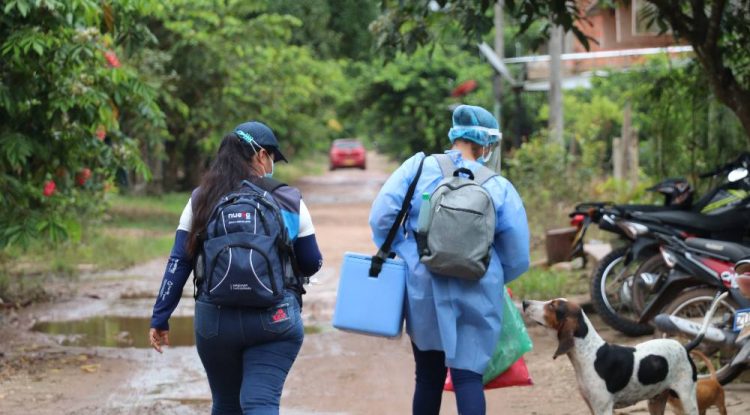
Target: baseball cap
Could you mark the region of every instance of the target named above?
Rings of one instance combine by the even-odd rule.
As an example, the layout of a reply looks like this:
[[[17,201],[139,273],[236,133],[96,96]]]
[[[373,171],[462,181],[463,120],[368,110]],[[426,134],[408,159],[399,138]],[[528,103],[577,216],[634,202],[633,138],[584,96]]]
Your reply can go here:
[[[256,143],[274,155],[274,162],[283,161],[288,162],[284,155],[280,151],[278,141],[274,133],[268,126],[261,122],[257,121],[250,121],[237,125],[234,130],[236,133],[240,132],[245,134],[238,134],[240,139],[250,144]]]

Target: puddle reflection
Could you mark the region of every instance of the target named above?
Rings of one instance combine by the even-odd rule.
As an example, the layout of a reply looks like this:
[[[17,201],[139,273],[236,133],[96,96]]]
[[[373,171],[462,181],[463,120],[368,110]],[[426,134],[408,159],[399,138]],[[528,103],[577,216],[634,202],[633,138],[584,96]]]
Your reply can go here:
[[[34,325],[33,330],[57,336],[62,345],[89,347],[95,346],[112,347],[127,347],[146,348],[150,347],[147,334],[150,327],[150,319],[139,317],[102,316],[81,320],[41,322]],[[171,347],[195,345],[193,322],[193,316],[182,316],[180,317],[171,317],[169,321],[170,326],[169,337]],[[324,329],[320,326],[305,326],[305,334],[311,334],[320,333]]]
[[[149,348],[148,333],[150,326],[150,318],[105,316],[91,318],[83,320],[43,322],[35,325],[33,330],[61,337],[61,344],[73,346],[135,347],[140,348]],[[169,338],[171,346],[189,346],[194,345],[193,317],[172,317],[169,321],[170,325]]]

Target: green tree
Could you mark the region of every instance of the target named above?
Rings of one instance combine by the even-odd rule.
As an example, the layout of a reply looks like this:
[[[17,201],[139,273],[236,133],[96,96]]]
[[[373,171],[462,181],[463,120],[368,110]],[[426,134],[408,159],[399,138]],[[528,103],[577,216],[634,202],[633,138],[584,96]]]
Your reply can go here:
[[[447,133],[451,126],[451,113],[453,106],[460,103],[459,99],[451,97],[451,91],[461,82],[472,79],[489,84],[491,69],[480,62],[477,56],[464,52],[454,46],[432,50],[420,48],[411,56],[400,54],[383,66],[377,65],[367,65],[362,71],[359,82],[362,86],[356,104],[363,108],[360,124],[360,129],[376,140],[382,150],[400,158],[410,155],[417,151],[424,151],[428,153],[442,152],[448,145]],[[490,89],[486,86],[461,99],[465,103],[487,106],[491,102]]]
[[[167,59],[157,73],[162,81],[162,100],[167,116],[169,139],[165,142],[166,164],[163,175],[166,189],[188,189],[196,184],[203,167],[223,135],[240,122],[257,119],[268,123],[278,135],[285,152],[291,156],[327,146],[332,133],[325,123],[336,116],[336,105],[351,96],[342,71],[343,64],[338,61],[317,59],[307,45],[291,46],[294,31],[303,23],[294,16],[268,12],[268,1],[249,1],[179,0],[165,4],[149,25],[159,41],[158,51],[166,55]],[[179,183],[180,172],[185,173]]]
[[[378,10],[376,0],[310,0],[302,2],[295,0],[269,0],[267,12],[293,16],[301,21],[301,25],[293,30],[291,41],[293,45],[310,46],[319,58],[348,58],[356,60],[365,60],[370,57],[372,50],[372,36],[368,29],[369,24],[377,17]]]
[[[651,7],[647,14],[663,31],[671,29],[675,36],[690,43],[715,96],[736,114],[744,128],[747,140],[750,139],[750,47],[750,0],[727,1],[723,0],[647,0]],[[488,0],[435,0],[440,9],[431,11],[426,0],[385,0],[382,14],[373,25],[378,45],[390,57],[397,51],[413,52],[418,46],[441,40],[440,34],[448,21],[458,21],[463,30],[465,40],[475,42],[492,30],[492,7],[495,2]],[[505,5],[510,15],[519,21],[523,31],[538,21],[545,21],[542,33],[547,33],[552,24],[560,25],[567,31],[572,31],[585,46],[589,41],[576,25],[586,17],[579,7],[580,2],[573,0],[505,0]],[[615,5],[619,0],[608,0],[601,3],[611,6]]]
[[[120,21],[131,24],[150,12],[150,2],[123,0],[114,5],[86,0],[13,0],[5,3],[0,12],[0,164],[0,205],[0,246],[17,243],[22,245],[34,238],[46,237],[54,241],[79,234],[81,220],[101,208],[102,194],[121,168],[134,169],[145,175],[149,173],[140,160],[137,141],[120,129],[121,114],[128,112],[138,113],[145,123],[158,127],[163,125],[163,115],[155,100],[156,92],[142,80],[137,70],[126,60],[120,60],[122,46],[137,47],[142,41],[123,30]]]

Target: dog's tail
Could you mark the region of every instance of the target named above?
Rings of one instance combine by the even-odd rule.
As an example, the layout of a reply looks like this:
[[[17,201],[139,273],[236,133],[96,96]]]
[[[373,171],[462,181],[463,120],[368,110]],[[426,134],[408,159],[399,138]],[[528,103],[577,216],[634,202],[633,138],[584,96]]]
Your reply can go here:
[[[692,350],[690,353],[699,358],[702,360],[708,369],[710,373],[710,377],[714,380],[717,380],[715,368],[710,360],[705,354],[700,351],[696,349],[697,350]]]

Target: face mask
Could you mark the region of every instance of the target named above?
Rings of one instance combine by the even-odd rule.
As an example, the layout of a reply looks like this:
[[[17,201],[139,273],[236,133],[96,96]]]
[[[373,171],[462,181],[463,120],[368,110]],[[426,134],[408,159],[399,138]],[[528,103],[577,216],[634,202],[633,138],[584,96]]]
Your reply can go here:
[[[270,173],[265,173],[264,174],[264,177],[268,178],[272,178],[273,177],[275,164],[273,158],[271,158],[271,165],[272,165]],[[264,171],[265,172],[265,168],[264,166]]]

